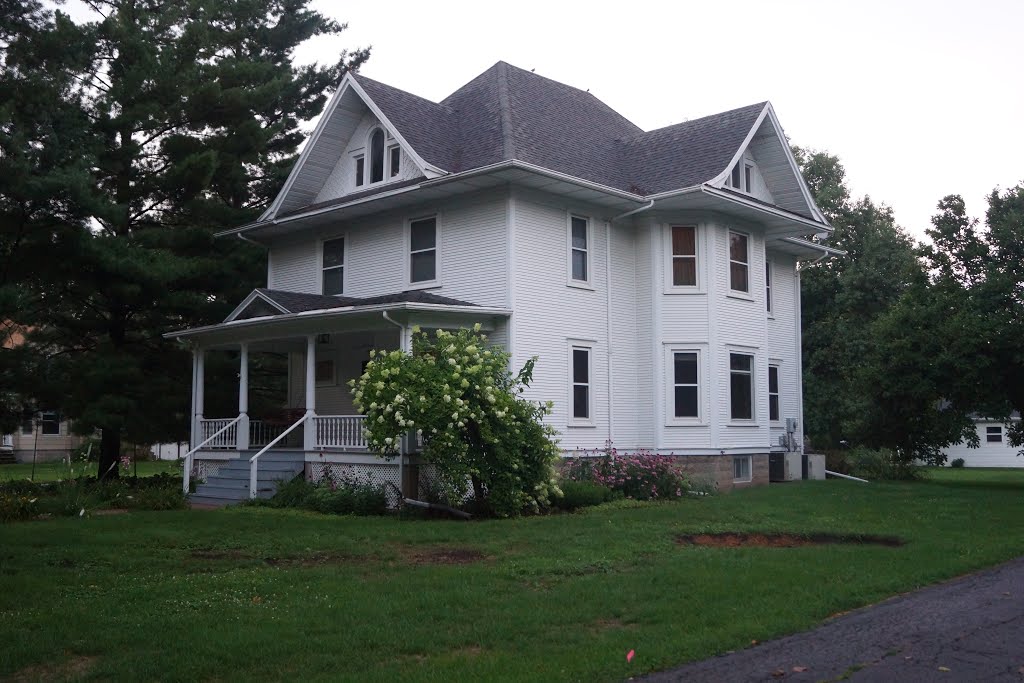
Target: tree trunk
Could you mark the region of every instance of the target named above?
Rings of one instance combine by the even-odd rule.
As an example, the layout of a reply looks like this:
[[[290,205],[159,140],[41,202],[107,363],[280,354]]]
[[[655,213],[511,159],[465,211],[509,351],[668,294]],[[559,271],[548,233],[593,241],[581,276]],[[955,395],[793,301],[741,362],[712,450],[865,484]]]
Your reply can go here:
[[[98,472],[98,477],[100,480],[111,479],[115,479],[119,477],[120,444],[120,428],[102,428],[101,445]]]

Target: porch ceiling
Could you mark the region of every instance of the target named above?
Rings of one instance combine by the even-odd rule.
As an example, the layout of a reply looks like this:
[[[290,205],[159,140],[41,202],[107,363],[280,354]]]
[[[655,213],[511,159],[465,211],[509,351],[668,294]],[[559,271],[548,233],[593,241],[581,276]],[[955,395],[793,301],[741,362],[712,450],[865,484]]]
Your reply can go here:
[[[499,321],[511,315],[509,310],[471,306],[450,306],[431,304],[400,303],[375,306],[342,306],[337,308],[235,320],[214,325],[166,333],[165,338],[186,340],[204,348],[234,348],[243,342],[251,344],[253,350],[290,350],[290,344],[297,343],[297,349],[305,348],[305,338],[311,335],[367,331],[398,331],[398,325],[445,328],[469,327],[479,322],[484,331],[491,331]]]

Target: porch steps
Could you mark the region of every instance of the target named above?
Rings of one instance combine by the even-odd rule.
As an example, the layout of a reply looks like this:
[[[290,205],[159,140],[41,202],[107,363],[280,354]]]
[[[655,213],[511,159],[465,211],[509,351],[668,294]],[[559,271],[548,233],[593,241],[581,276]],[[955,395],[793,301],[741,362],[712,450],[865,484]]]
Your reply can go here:
[[[250,468],[249,459],[256,451],[243,453],[239,458],[226,461],[220,468],[218,473],[197,486],[196,492],[189,496],[189,501],[194,504],[209,506],[225,506],[239,503],[249,498],[250,476]],[[272,453],[268,452],[259,458],[257,472],[257,496],[261,498],[271,498],[282,481],[288,481],[304,470],[304,453]]]

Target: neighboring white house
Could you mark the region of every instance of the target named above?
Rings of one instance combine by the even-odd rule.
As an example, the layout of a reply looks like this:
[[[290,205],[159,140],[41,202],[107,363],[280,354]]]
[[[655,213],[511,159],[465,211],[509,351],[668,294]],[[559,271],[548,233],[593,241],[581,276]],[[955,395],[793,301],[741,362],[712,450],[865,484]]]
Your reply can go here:
[[[950,465],[954,459],[963,458],[965,467],[1024,467],[1024,457],[1017,456],[1023,448],[1010,445],[1007,433],[1007,425],[1002,422],[978,417],[975,421],[979,439],[979,448],[971,448],[962,442],[943,450],[947,457],[946,466]],[[1014,423],[1019,420],[1019,416],[1015,413],[1011,419]]]
[[[371,348],[410,348],[410,327],[449,328],[481,323],[492,341],[510,350],[515,368],[533,356],[539,357],[529,398],[554,401],[553,422],[565,451],[602,448],[609,440],[622,452],[643,449],[685,457],[692,468],[712,473],[722,487],[767,480],[769,452],[802,451],[799,263],[842,253],[820,243],[832,232],[802,178],[771,104],[760,103],[646,133],[588,93],[500,62],[437,104],[353,73],[345,76],[276,200],[256,222],[220,233],[264,245],[268,252],[267,288],[255,290],[222,324],[169,333],[194,347],[194,446],[200,446],[195,470],[207,478],[231,470],[238,451],[257,450],[290,426],[302,421],[282,442],[300,454],[311,477],[323,467],[376,472],[406,487],[413,454],[390,466],[367,454],[346,382],[359,375]],[[279,415],[248,416],[248,357],[257,352],[289,354],[289,399]],[[239,415],[205,415],[203,358],[214,350],[236,352],[241,358]]]

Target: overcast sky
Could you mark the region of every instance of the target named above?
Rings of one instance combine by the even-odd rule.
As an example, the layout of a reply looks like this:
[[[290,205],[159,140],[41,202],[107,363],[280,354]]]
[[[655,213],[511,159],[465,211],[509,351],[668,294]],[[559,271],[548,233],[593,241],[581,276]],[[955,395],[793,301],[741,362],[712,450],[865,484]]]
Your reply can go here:
[[[963,195],[972,214],[983,215],[986,194],[996,186],[1011,187],[1024,179],[1024,0],[821,1],[623,2],[568,2],[546,1],[342,3],[314,0],[317,9],[350,25],[341,38],[312,41],[300,53],[301,60],[332,60],[340,47],[374,46],[363,74],[437,102],[500,59],[592,93],[645,130],[769,99],[793,143],[837,154],[843,161],[852,190],[892,206],[898,222],[920,238],[939,199],[950,192]]]

